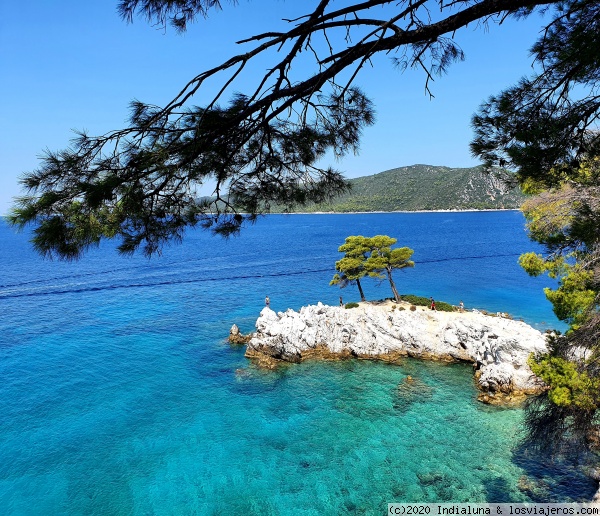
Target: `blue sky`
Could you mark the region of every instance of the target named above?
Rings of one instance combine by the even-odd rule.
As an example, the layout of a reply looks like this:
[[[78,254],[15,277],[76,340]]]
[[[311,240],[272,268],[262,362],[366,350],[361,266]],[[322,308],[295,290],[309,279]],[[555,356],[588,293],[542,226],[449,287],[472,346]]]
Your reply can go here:
[[[181,36],[171,29],[163,31],[139,19],[128,25],[116,14],[116,0],[97,2],[32,0],[27,2],[0,2],[0,94],[2,114],[0,120],[0,213],[7,213],[13,197],[21,193],[17,177],[38,166],[38,158],[44,149],[58,150],[66,147],[75,129],[86,129],[92,136],[125,126],[129,101],[136,99],[160,105],[169,101],[197,73],[220,63],[243,49],[234,41],[283,25],[282,18],[300,14],[303,2],[288,0],[241,0],[237,8],[226,4],[224,10],[194,24]],[[459,167],[478,164],[470,155],[468,145],[471,138],[470,117],[481,102],[531,72],[530,48],[544,22],[535,14],[526,21],[507,21],[502,26],[468,27],[455,36],[466,55],[466,61],[452,65],[448,74],[436,80],[432,87],[435,98],[431,101],[424,91],[425,78],[422,72],[409,70],[401,74],[386,56],[378,58],[373,69],[367,68],[356,81],[375,102],[378,123],[365,131],[360,154],[332,164],[349,177],[371,174],[399,166],[421,163]],[[250,82],[267,66],[262,62],[243,79]],[[193,102],[201,105],[213,90],[209,87],[205,94]],[[236,89],[243,91],[243,82]]]

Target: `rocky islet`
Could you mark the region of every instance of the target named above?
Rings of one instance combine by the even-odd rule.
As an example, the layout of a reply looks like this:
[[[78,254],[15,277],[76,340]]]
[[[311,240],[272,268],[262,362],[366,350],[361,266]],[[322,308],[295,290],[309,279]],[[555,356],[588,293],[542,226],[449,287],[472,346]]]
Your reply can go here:
[[[246,356],[257,360],[259,365],[271,367],[280,362],[300,362],[307,359],[334,359],[353,358],[397,361],[406,356],[423,359],[445,361],[462,361],[472,363],[475,371],[475,381],[481,392],[479,399],[486,403],[507,403],[520,401],[525,395],[539,393],[545,388],[544,383],[534,375],[527,363],[529,356],[547,352],[546,336],[526,323],[501,316],[490,316],[477,311],[467,312],[443,312],[389,301],[382,303],[361,303],[357,308],[349,309],[319,304],[302,307],[299,311],[275,312],[268,307],[263,308],[256,322],[256,330],[247,343]]]

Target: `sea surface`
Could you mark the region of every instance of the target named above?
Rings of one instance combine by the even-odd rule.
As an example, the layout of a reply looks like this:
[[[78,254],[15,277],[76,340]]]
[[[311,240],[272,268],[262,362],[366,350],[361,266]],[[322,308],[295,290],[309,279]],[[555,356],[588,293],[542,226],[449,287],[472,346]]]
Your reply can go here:
[[[553,284],[546,278],[529,278],[517,265],[518,254],[538,248],[527,239],[520,212],[498,212],[268,216],[227,241],[198,230],[189,232],[183,244],[166,248],[161,257],[119,257],[110,242],[75,263],[42,260],[30,249],[28,232],[19,234],[0,222],[0,515],[51,515],[384,514],[388,502],[447,502],[570,501],[590,499],[596,488],[575,463],[556,463],[519,445],[522,410],[494,408],[477,403],[470,367],[407,360],[399,366],[367,361],[307,362],[270,371],[260,370],[244,357],[244,349],[226,343],[232,323],[249,333],[269,294],[272,308],[280,311],[318,302],[337,304],[341,293],[345,302],[358,300],[357,289],[328,286],[345,236],[385,234],[414,249],[415,268],[395,273],[398,290],[473,308],[507,312],[541,329],[561,328],[541,290]],[[388,285],[365,280],[365,294],[372,300],[391,296]],[[403,381],[408,374],[416,379],[412,388]]]

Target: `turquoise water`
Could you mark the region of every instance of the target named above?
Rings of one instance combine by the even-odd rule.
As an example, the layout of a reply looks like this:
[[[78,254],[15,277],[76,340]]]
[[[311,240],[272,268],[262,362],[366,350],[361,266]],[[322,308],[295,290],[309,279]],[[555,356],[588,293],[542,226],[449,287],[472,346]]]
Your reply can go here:
[[[559,326],[540,290],[548,280],[528,278],[516,265],[517,254],[532,249],[522,229],[522,216],[515,212],[484,213],[269,216],[237,238],[225,242],[194,231],[182,246],[168,248],[159,259],[118,258],[108,244],[75,264],[42,261],[29,250],[27,238],[0,224],[0,483],[0,514],[382,514],[391,501],[564,501],[589,499],[597,487],[572,464],[555,464],[517,445],[522,411],[493,408],[478,404],[469,366],[406,361],[401,366],[362,361],[302,363],[271,371],[257,370],[243,355],[243,349],[229,346],[225,339],[233,322],[250,331],[268,293],[276,311],[318,301],[337,303],[340,290],[329,286],[338,247],[349,234],[389,234],[415,249],[416,268],[396,277],[399,290],[486,309],[508,311],[541,328]],[[390,296],[386,285],[367,284],[365,290],[371,299]],[[356,291],[341,290],[346,301],[358,299]],[[408,374],[417,380],[411,385],[404,381]]]

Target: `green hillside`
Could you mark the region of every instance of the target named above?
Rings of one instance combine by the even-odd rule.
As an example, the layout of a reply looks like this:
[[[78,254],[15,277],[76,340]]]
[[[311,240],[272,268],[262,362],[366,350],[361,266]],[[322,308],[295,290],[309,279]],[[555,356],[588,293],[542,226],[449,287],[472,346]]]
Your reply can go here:
[[[501,170],[485,173],[482,166],[470,168],[452,168],[440,166],[414,165],[390,170],[373,175],[351,179],[352,190],[336,199],[332,202],[304,207],[298,211],[306,212],[325,211],[343,212],[364,211],[411,211],[422,210],[511,209],[518,208],[525,198],[518,188],[510,188],[501,180],[510,173]]]

